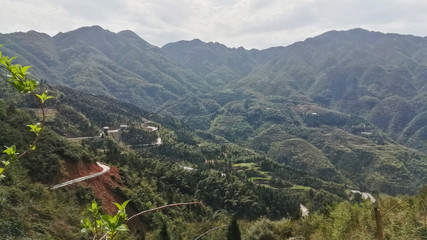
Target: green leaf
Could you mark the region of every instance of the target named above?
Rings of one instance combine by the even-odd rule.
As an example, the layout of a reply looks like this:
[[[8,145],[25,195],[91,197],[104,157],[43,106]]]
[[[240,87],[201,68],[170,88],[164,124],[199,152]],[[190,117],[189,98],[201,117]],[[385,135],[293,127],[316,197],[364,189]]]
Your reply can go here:
[[[100,220],[96,220],[96,223],[98,228],[102,228],[104,224],[104,222],[101,218]]]
[[[10,157],[11,160],[15,160],[17,159],[16,146],[14,145],[10,147],[6,147],[6,149],[2,152],[6,154]]]
[[[125,210],[126,206],[130,201],[131,200],[128,200],[126,201],[121,205],[115,202],[112,204],[117,205],[115,206],[119,209],[118,210],[123,212]]]
[[[95,233],[96,231],[96,229],[92,226],[91,222],[88,218],[84,218],[81,220],[81,224],[83,225],[82,231],[81,229],[81,232],[86,233],[90,232]]]
[[[29,130],[33,132],[37,135],[35,136],[38,136],[42,128],[38,126],[41,124],[39,123],[35,123],[37,124],[28,125],[26,125],[32,129]]]
[[[33,145],[30,150],[35,150],[36,149],[36,145]]]
[[[115,229],[118,231],[128,231],[128,228],[126,224],[122,224]]]
[[[93,199],[91,206],[91,212],[96,213],[98,213],[98,209],[97,202],[94,200]]]
[[[31,66],[26,66],[21,68],[21,73],[25,75],[27,71]]]
[[[53,96],[49,96],[46,94],[48,94],[46,90],[42,95],[40,95],[36,94],[36,95],[42,102],[43,103],[47,100],[51,98],[55,98]]]
[[[17,57],[11,57],[10,59],[9,57],[8,63],[10,64],[12,60],[16,58]]]
[[[81,221],[81,222],[84,227],[91,228],[91,223],[89,219],[85,218],[84,217]]]

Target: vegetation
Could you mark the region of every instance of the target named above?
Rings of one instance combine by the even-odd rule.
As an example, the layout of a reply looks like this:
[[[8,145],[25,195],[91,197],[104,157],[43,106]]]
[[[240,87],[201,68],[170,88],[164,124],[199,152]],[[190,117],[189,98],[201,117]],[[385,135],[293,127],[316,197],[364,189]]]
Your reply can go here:
[[[14,57],[10,58],[6,56],[2,56],[2,52],[0,50],[0,66],[10,75],[9,82],[15,89],[21,93],[28,93],[33,95],[37,100],[41,109],[42,113],[42,122],[34,124],[27,125],[30,129],[36,136],[32,143],[25,149],[23,153],[19,154],[15,145],[8,147],[6,145],[6,149],[2,152],[9,156],[3,161],[4,167],[0,169],[0,179],[4,177],[3,172],[11,163],[24,156],[30,151],[36,149],[36,144],[44,127],[45,121],[44,102],[53,97],[48,95],[46,91],[40,95],[35,93],[35,91],[38,86],[38,82],[28,76],[27,71],[31,66],[22,66],[19,64],[13,64],[11,63]]]
[[[0,145],[13,146],[6,149],[13,161],[16,152],[24,152],[35,133],[38,140],[36,148],[12,164],[4,157],[7,168],[0,190],[0,231],[5,239],[89,239],[105,237],[119,239],[194,239],[200,236],[204,239],[226,239],[240,230],[232,239],[374,239],[377,233],[372,203],[351,194],[349,190],[356,189],[373,193],[381,210],[385,236],[389,239],[426,239],[425,183],[427,169],[425,147],[425,96],[423,92],[425,40],[409,36],[392,36],[360,30],[328,33],[288,47],[263,50],[230,49],[218,44],[195,41],[169,44],[161,49],[153,47],[129,31],[115,34],[97,27],[90,27],[51,37],[34,32],[0,35],[1,40],[7,44],[4,52],[21,56],[23,62],[34,65],[34,74],[48,80],[40,80],[40,89],[47,90],[55,98],[43,103],[50,96],[39,94],[43,110],[27,95],[20,95],[11,89],[6,72],[0,74]],[[81,169],[96,171],[96,161],[101,161],[111,166],[111,171],[95,179],[53,191],[49,190],[49,186],[80,175]],[[24,92],[39,84],[25,77],[28,68],[17,65],[11,72],[17,74],[13,86]],[[164,208],[172,203],[196,203],[200,201],[206,205],[205,210],[195,206]],[[101,134],[103,126],[118,130],[121,124],[127,126],[106,136]],[[44,122],[45,128],[40,136],[42,124],[31,124],[31,135],[25,127],[34,119]],[[311,214],[302,218],[300,203],[307,207]],[[87,137],[73,143],[63,137]],[[393,44],[390,51],[383,51],[382,45]],[[140,106],[164,115],[141,110]],[[10,59],[6,58],[1,61],[6,67]],[[68,87],[49,84],[66,83]]]

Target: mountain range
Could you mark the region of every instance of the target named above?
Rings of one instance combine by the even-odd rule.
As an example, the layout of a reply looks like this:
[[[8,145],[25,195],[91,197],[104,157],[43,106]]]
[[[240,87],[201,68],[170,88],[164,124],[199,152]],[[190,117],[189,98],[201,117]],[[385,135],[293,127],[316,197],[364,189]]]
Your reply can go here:
[[[206,43],[197,39],[166,44],[161,48],[151,45],[131,31],[114,33],[97,26],[93,26],[51,36],[33,31],[25,33],[0,34],[1,49],[6,55],[19,57],[21,64],[33,66],[30,73],[52,85],[59,84],[92,94],[105,95],[147,110],[179,119],[192,129],[221,137],[221,144],[232,142],[254,150],[274,160],[307,172],[328,181],[352,185],[366,190],[392,193],[414,193],[418,187],[426,182],[427,163],[426,150],[427,122],[426,118],[427,84],[427,38],[406,35],[378,33],[360,29],[344,31],[333,31],[284,47],[277,47],[261,50],[228,47],[219,43]]]

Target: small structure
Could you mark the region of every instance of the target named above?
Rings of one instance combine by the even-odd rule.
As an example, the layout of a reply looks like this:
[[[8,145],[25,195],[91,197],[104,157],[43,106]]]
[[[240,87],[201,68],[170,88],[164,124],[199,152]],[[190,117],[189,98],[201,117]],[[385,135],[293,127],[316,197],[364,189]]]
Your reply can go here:
[[[121,124],[123,125],[120,125],[119,129],[120,127],[120,131],[121,130],[127,129],[129,126],[125,124]]]
[[[180,167],[187,171],[195,171],[195,169],[191,167],[179,165]]]
[[[108,126],[105,126],[101,129],[103,129],[103,132],[105,136],[108,136],[108,132],[109,128]]]
[[[205,164],[213,164],[214,165],[215,164],[215,160],[205,160]]]
[[[156,127],[152,126],[148,126],[145,128],[147,128],[149,132],[157,131],[159,129]]]

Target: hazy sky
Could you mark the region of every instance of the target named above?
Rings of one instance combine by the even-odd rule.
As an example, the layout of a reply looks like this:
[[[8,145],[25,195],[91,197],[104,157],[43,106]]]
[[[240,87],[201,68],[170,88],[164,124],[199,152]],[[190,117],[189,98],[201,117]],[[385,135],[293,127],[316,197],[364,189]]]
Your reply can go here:
[[[261,49],[280,45],[285,46],[297,41],[318,35],[329,30],[345,30],[359,27],[374,31],[389,32],[422,36],[427,36],[427,0],[422,0],[0,0],[0,33],[34,30],[47,33],[52,36],[59,32],[65,32],[84,26],[98,25],[111,31],[116,32],[127,29],[135,32],[142,38],[154,45],[161,46],[169,42],[198,38],[204,41],[220,42],[230,47],[237,47],[242,46],[248,49],[255,48]]]

